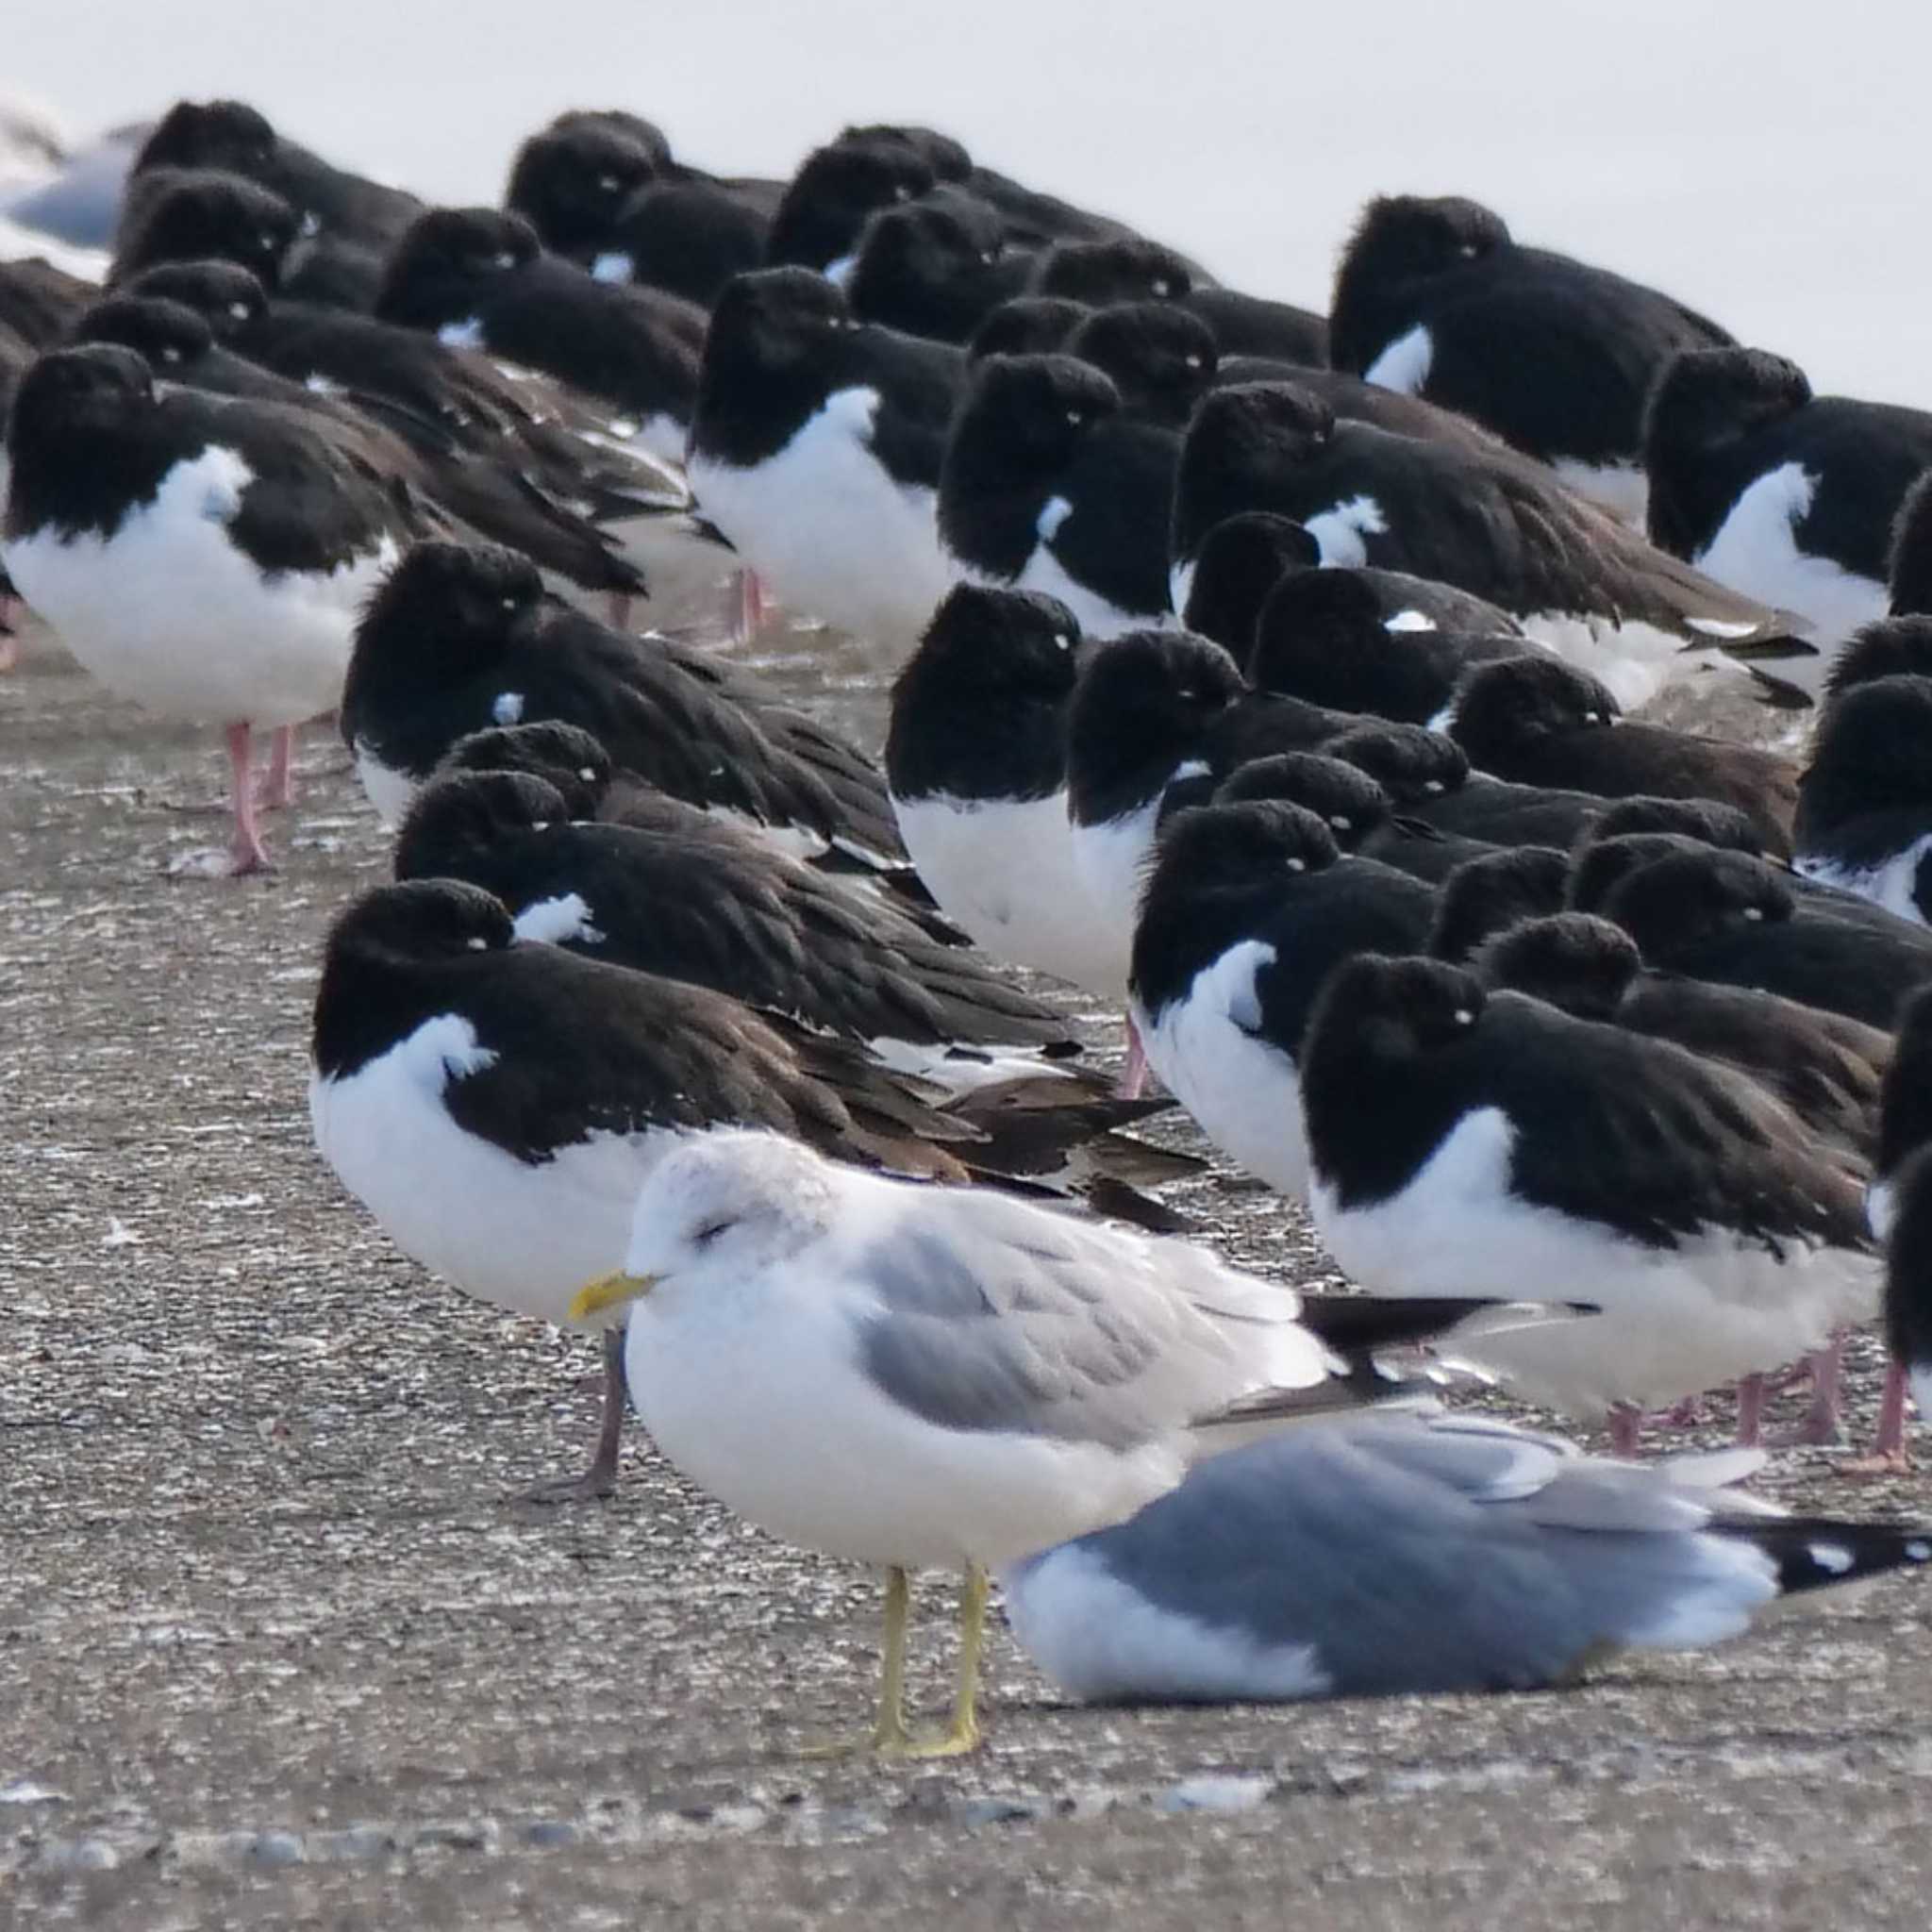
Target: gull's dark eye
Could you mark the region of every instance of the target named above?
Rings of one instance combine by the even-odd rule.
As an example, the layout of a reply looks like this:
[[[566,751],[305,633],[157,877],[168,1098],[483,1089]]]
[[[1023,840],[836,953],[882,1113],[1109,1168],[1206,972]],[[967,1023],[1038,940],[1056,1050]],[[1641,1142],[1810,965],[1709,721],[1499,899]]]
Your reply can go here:
[[[695,1247],[704,1248],[726,1232],[733,1224],[729,1219],[721,1219],[697,1229],[691,1238]]]

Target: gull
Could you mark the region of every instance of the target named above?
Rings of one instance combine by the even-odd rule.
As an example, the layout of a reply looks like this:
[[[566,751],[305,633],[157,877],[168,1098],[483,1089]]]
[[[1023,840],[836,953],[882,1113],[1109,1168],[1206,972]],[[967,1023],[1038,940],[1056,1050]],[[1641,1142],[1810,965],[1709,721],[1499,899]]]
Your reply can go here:
[[[869,1747],[890,1757],[949,1757],[974,1748],[978,1664],[991,1571],[1125,1518],[1177,1486],[1199,1457],[1311,1416],[1413,1396],[1414,1384],[1390,1378],[1373,1353],[1404,1341],[1478,1330],[1499,1320],[1494,1303],[1380,1315],[1354,1297],[1314,1305],[1176,1240],[1152,1239],[973,1190],[902,1182],[841,1166],[774,1134],[717,1130],[692,1137],[666,1156],[641,1187],[623,1271],[591,1281],[572,1304],[575,1321],[629,1306],[624,1357],[632,1403],[662,1452],[690,1478],[751,1522],[793,1543],[882,1567],[888,1574],[882,1695]],[[939,1736],[914,1737],[902,1711],[908,1572],[925,1566],[963,1571],[959,1674],[950,1725]],[[1548,1318],[1516,1306],[1499,1318],[1505,1324]]]

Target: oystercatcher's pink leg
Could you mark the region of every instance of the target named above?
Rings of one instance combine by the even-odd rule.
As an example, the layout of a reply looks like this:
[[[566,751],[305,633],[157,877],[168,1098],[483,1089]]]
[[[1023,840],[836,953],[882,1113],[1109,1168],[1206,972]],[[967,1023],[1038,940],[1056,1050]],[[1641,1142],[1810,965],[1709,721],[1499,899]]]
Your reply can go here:
[[[1807,1357],[1812,1374],[1813,1394],[1810,1407],[1793,1440],[1803,1444],[1827,1444],[1840,1440],[1840,1412],[1844,1331],[1836,1332],[1827,1346]]]
[[[1129,1013],[1125,1018],[1127,1053],[1125,1061],[1115,1091],[1118,1097],[1128,1099],[1139,1099],[1145,1086],[1148,1067],[1143,1045],[1133,1017]]]
[[[738,615],[738,641],[746,642],[756,638],[763,627],[767,613],[766,602],[758,574],[747,566],[738,572],[739,610]]]
[[[1634,1405],[1621,1403],[1612,1406],[1607,1417],[1612,1454],[1619,1457],[1633,1458],[1639,1456],[1642,1411]]]
[[[284,809],[292,805],[292,724],[275,727],[272,734],[270,764],[257,791],[257,806],[263,809]]]
[[[259,836],[253,782],[250,724],[243,721],[225,726],[225,739],[230,765],[234,824],[230,851],[234,876],[274,869]]]
[[[1739,1447],[1758,1447],[1761,1441],[1763,1413],[1766,1397],[1766,1376],[1762,1374],[1753,1374],[1740,1378],[1737,1386],[1737,1425],[1735,1441]]]
[[[1908,1379],[1904,1366],[1895,1360],[1889,1364],[1881,1402],[1877,1429],[1870,1455],[1842,1461],[1834,1466],[1836,1474],[1850,1477],[1890,1475],[1908,1473],[1915,1467],[1906,1444],[1906,1408]]]

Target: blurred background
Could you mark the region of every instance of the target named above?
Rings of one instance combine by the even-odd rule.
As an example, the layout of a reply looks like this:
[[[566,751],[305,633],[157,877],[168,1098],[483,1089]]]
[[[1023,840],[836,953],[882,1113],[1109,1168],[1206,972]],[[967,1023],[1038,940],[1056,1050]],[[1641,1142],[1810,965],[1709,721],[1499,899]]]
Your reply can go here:
[[[1874,0],[1625,0],[1614,7],[1532,0],[1388,0],[1367,7],[985,0],[941,6],[924,0],[579,0],[547,10],[525,0],[475,0],[461,8],[351,0],[298,8],[257,0],[15,2],[7,11],[2,88],[49,108],[75,137],[159,110],[176,96],[240,95],[324,154],[446,201],[495,200],[516,142],[565,106],[629,107],[658,121],[687,158],[711,169],[784,172],[850,120],[924,120],[960,137],[983,162],[1114,213],[1195,255],[1228,283],[1323,308],[1332,259],[1357,206],[1374,192],[1466,192],[1496,207],[1518,233],[1664,286],[1754,341],[1797,358],[1819,389],[1932,407],[1924,80],[1932,45],[1932,8]]]

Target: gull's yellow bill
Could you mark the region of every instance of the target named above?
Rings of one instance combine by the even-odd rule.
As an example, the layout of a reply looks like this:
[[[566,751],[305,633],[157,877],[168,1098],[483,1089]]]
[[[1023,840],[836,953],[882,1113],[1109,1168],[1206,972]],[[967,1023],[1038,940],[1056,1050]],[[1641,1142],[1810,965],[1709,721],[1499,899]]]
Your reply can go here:
[[[648,1294],[662,1277],[651,1274],[636,1275],[616,1272],[599,1277],[588,1284],[575,1296],[569,1310],[571,1320],[581,1322]]]

